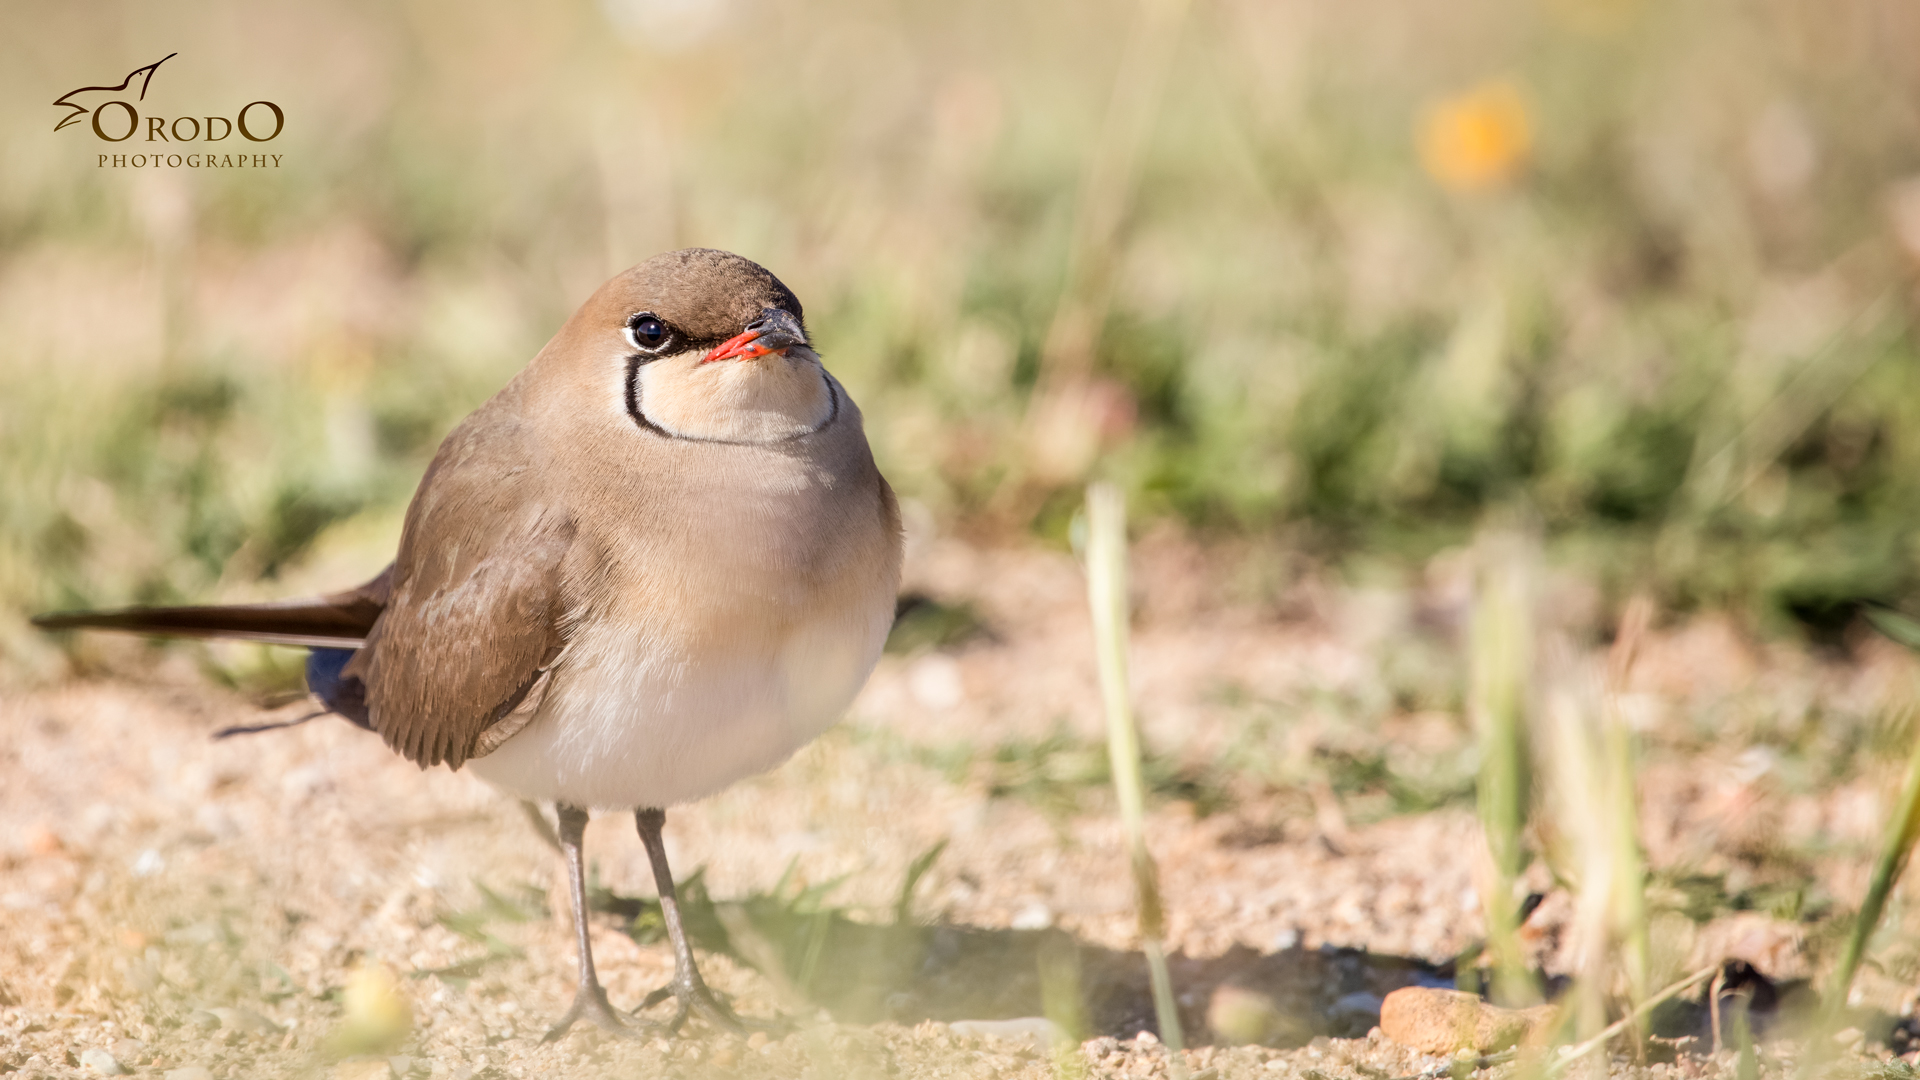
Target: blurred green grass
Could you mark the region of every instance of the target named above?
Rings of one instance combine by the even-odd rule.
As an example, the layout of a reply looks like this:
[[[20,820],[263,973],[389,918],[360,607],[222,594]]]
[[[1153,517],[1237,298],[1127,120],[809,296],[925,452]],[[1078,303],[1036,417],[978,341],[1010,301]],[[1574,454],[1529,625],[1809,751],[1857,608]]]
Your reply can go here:
[[[1770,626],[1832,636],[1863,602],[1920,606],[1920,373],[1912,322],[1920,242],[1919,19],[1897,0],[1670,6],[1612,0],[1337,6],[1228,0],[1193,5],[1173,32],[1128,44],[1144,16],[1125,4],[893,6],[856,0],[790,7],[740,0],[615,0],[542,6],[323,3],[112,5],[105,15],[38,1],[8,8],[0,106],[15,148],[0,175],[0,608],[10,610],[280,593],[378,569],[412,486],[441,435],[513,373],[600,279],[657,250],[693,244],[733,248],[770,266],[802,295],[822,350],[862,403],[884,470],[944,526],[973,536],[1062,536],[1088,475],[1120,481],[1137,510],[1212,533],[1267,535],[1335,565],[1354,553],[1413,561],[1464,541],[1487,512],[1523,506],[1541,522],[1549,553],[1623,593],[1651,587],[1666,607],[1731,606]],[[176,50],[148,110],[171,115],[267,97],[287,108],[283,169],[240,174],[97,170],[91,133],[53,131],[52,97]],[[1531,136],[1511,178],[1473,191],[1449,191],[1421,167],[1422,117],[1490,79],[1516,88]],[[1163,75],[1136,153],[1097,155],[1123,59],[1147,57]],[[1085,364],[1062,364],[1047,344],[1071,286],[1098,290]],[[1114,227],[1088,230],[1088,191],[1119,200]],[[41,648],[14,618],[0,642],[16,658]]]

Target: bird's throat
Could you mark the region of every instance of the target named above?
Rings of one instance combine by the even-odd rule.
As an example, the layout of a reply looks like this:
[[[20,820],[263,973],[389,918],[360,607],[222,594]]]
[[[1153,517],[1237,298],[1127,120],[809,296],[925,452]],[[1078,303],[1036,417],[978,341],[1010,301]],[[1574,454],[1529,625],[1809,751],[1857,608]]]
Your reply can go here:
[[[700,364],[697,357],[676,357],[639,366],[634,372],[629,404],[638,421],[669,436],[732,443],[766,443],[782,441],[813,432],[831,423],[837,411],[837,396],[823,369],[809,358],[771,355],[757,359]]]

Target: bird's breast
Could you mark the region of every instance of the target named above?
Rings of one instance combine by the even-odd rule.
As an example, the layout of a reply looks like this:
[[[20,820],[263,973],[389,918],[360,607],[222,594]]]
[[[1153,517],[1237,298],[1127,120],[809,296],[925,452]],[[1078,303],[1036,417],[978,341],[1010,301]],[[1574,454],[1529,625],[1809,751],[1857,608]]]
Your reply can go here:
[[[582,529],[583,565],[572,567],[572,630],[537,719],[473,767],[481,776],[526,797],[608,807],[661,806],[695,799],[778,763],[839,718],[876,662],[890,625],[897,582],[897,539],[880,505],[877,474],[867,481],[804,461],[778,460],[736,470],[712,459],[704,477],[709,489],[662,501],[656,491],[641,491],[627,529]]]

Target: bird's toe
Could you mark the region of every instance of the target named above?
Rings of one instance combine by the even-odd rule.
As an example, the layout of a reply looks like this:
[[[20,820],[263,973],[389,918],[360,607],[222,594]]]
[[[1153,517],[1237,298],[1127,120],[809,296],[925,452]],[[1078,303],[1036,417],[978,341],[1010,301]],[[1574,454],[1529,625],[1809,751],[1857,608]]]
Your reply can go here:
[[[586,1021],[605,1032],[618,1038],[639,1039],[644,1034],[625,1021],[608,1001],[603,988],[595,986],[580,988],[565,1014],[543,1036],[543,1042],[552,1043],[562,1038],[579,1022]]]

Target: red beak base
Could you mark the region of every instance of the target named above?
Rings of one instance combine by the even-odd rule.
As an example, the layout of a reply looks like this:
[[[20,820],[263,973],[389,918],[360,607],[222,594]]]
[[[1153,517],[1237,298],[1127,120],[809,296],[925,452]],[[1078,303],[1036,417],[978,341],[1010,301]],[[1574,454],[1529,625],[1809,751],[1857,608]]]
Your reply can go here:
[[[782,350],[772,349],[756,342],[762,335],[762,331],[750,330],[733,337],[715,347],[701,362],[706,363],[729,359],[746,360],[754,359]]]

